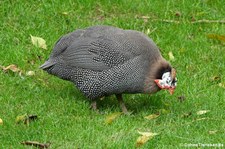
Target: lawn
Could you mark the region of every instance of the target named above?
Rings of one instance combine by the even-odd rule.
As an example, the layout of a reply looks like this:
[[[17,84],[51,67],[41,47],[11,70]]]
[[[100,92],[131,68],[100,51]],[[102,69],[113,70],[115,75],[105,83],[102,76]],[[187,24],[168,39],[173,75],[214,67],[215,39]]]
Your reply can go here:
[[[41,143],[51,142],[50,148],[77,148],[86,149],[136,148],[136,142],[139,136],[137,131],[159,133],[140,147],[142,148],[181,148],[197,145],[201,148],[205,145],[225,146],[225,48],[224,44],[225,26],[225,0],[166,0],[135,0],[131,1],[127,0],[97,1],[88,0],[68,1],[60,0],[56,1],[44,0],[35,1],[17,0],[10,1],[0,0],[0,64],[3,68],[15,63],[20,72],[4,71],[0,69],[0,117],[3,121],[0,125],[0,148],[6,149],[11,148],[24,148],[23,141],[37,141]],[[121,110],[114,96],[106,97],[98,102],[100,114],[89,109],[90,103],[76,88],[73,84],[48,74],[38,68],[48,57],[56,41],[63,35],[77,29],[99,24],[116,26],[125,29],[131,29],[143,32],[153,39],[161,50],[163,56],[177,69],[178,85],[174,95],[169,95],[167,91],[161,91],[152,95],[134,94],[124,95],[126,105],[131,114],[118,116],[111,124],[105,123],[107,116]],[[48,49],[43,49],[33,45],[31,41],[31,35],[43,38],[46,42]],[[27,124],[16,122],[16,118],[24,114],[35,115],[39,118]],[[159,114],[159,117],[149,120],[144,117],[152,114]],[[197,114],[200,111],[204,113]]]

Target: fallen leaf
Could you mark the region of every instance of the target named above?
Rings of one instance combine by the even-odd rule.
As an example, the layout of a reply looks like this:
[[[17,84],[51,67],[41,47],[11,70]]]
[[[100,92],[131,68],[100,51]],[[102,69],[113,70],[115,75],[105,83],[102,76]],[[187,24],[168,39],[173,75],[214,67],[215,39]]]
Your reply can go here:
[[[210,39],[213,39],[218,40],[222,42],[225,42],[225,36],[216,34],[209,34],[206,36]]]
[[[221,79],[221,77],[219,76],[214,76],[210,79],[213,81],[220,81]]]
[[[11,65],[4,67],[5,66],[0,66],[0,70],[1,69],[5,72],[9,72],[18,73],[21,77],[22,75],[22,70],[18,68],[15,64],[11,64]]]
[[[159,114],[150,114],[150,115],[143,117],[149,120],[155,119],[155,118],[159,117]]]
[[[215,130],[212,130],[207,132],[210,134],[215,134],[219,131]]]
[[[1,66],[1,69],[6,72],[9,71],[16,72],[20,72],[21,71],[15,64],[11,64],[11,65],[4,67],[5,66]]]
[[[3,125],[3,121],[0,117],[0,125]]]
[[[202,115],[207,113],[211,110],[201,110],[197,112],[197,115]]]
[[[146,19],[150,19],[150,17],[148,16],[141,16],[141,18]]]
[[[47,48],[46,42],[43,38],[30,35],[31,36],[31,40],[32,44],[36,46],[37,47],[44,49],[48,49]]]
[[[136,142],[136,147],[139,147],[146,143],[150,138],[151,137],[145,136],[139,136]]]
[[[138,133],[142,136],[139,136],[136,142],[136,147],[140,147],[145,144],[148,140],[152,139],[154,136],[158,135],[158,133],[146,132],[139,132],[138,130]]]
[[[38,118],[37,115],[29,115],[25,114],[23,115],[17,116],[16,121],[17,124],[22,123],[27,124],[25,125],[29,125],[30,122],[36,120]]]
[[[170,61],[174,61],[175,59],[175,58],[172,52],[171,51],[168,53]]]
[[[25,114],[23,115],[17,116],[16,119],[16,123],[26,122],[25,121],[25,120],[27,116],[27,114]]]
[[[225,89],[225,87],[224,83],[219,83],[218,85],[221,87]]]
[[[107,124],[110,124],[123,113],[121,112],[117,112],[113,113],[107,116],[105,120],[106,125]]]
[[[33,71],[29,71],[25,74],[28,76],[34,76],[35,74],[35,72]]]
[[[33,146],[41,149],[48,148],[49,148],[51,143],[40,143],[36,141],[23,141],[25,142],[21,142],[21,144],[26,145]]]
[[[66,12],[63,12],[60,14],[64,15],[68,15],[70,13]]]

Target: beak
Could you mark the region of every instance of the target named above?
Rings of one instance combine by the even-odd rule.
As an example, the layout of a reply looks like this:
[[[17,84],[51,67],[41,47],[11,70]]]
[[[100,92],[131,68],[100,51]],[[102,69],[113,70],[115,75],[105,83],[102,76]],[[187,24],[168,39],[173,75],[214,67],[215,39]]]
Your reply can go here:
[[[167,89],[171,95],[174,93],[175,87],[169,87],[161,86],[160,81],[162,80],[159,79],[157,79],[153,81],[158,85],[158,87],[161,89]]]
[[[168,89],[170,94],[172,95],[174,92],[174,88],[170,88]]]

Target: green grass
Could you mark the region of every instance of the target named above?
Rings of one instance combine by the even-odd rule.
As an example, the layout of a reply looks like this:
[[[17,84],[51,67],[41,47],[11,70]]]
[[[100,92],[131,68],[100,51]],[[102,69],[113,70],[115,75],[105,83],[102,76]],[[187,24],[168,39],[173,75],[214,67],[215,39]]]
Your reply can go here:
[[[225,20],[225,1],[221,0],[170,0],[166,1],[160,0],[142,1],[138,0],[130,1],[126,0],[104,1],[95,2],[90,0],[82,0],[75,2],[71,0],[66,1],[60,0],[56,1],[44,0],[30,2],[23,0],[8,1],[4,0],[0,2],[0,65],[5,66],[15,64],[24,72],[21,77],[18,73],[6,73],[0,70],[0,117],[4,123],[0,127],[0,148],[25,148],[20,142],[28,140],[43,142],[51,142],[51,148],[129,148],[135,148],[135,144],[139,135],[137,131],[147,131],[156,132],[160,134],[144,144],[142,148],[183,148],[182,144],[195,144],[200,143],[205,144],[222,143],[225,147],[225,88],[219,86],[220,82],[225,85],[225,53],[224,42],[208,39],[207,34],[225,35],[225,25],[218,23],[191,23],[191,19],[200,20],[204,19],[213,20]],[[105,119],[110,113],[121,111],[114,96],[108,97],[98,103],[102,114],[97,114],[89,109],[90,104],[80,92],[69,82],[61,80],[44,72],[38,68],[48,57],[54,44],[62,35],[73,31],[79,28],[83,28],[98,24],[111,25],[126,29],[138,30],[146,33],[150,30],[150,36],[160,48],[164,57],[169,60],[169,50],[173,53],[175,60],[171,62],[178,72],[178,86],[174,95],[170,96],[165,90],[153,95],[124,95],[127,108],[134,113],[128,116],[123,115],[118,118],[110,125],[105,125]],[[38,121],[31,122],[29,126],[15,123],[16,116],[26,114],[38,114]],[[42,37],[46,40],[48,49],[44,50],[33,46],[30,40],[30,35]],[[158,113],[164,110],[158,118],[152,120],[148,120],[143,117],[153,113]],[[210,112],[200,116],[195,113],[200,110],[210,110]],[[26,76],[24,73],[31,70],[36,72],[34,76]],[[178,102],[178,96],[185,96],[185,102]],[[179,23],[174,22],[168,23],[160,20],[168,20],[179,21]],[[183,114],[191,112],[190,116],[183,118]],[[210,134],[209,131],[217,130],[216,134]],[[149,16],[147,21],[140,17]],[[181,16],[175,16],[176,12],[180,12]],[[212,77],[219,77],[214,81]]]

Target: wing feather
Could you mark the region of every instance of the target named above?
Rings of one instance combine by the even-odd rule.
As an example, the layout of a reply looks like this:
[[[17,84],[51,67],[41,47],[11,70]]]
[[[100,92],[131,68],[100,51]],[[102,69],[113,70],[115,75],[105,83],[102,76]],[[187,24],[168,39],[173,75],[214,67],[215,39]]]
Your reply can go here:
[[[111,68],[112,67],[117,66],[124,63],[125,61],[129,59],[128,55],[126,55],[122,52],[120,43],[118,43],[109,39],[103,38],[102,37],[98,38],[84,37],[86,38],[80,38],[73,42],[73,44],[66,49],[62,54],[62,57],[65,63],[73,67],[78,67],[86,69],[88,69],[96,71],[100,71]]]

